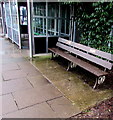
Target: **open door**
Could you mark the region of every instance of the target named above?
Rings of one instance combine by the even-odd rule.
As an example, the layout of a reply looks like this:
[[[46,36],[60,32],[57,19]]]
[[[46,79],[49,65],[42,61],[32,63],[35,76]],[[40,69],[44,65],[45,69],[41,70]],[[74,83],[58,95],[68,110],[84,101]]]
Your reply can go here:
[[[28,32],[28,22],[27,9],[27,3],[25,2],[20,3],[22,2],[20,2],[18,3],[19,7],[19,13],[20,27],[21,41],[21,45],[23,49],[28,49],[29,47],[29,42],[28,37],[29,39]]]

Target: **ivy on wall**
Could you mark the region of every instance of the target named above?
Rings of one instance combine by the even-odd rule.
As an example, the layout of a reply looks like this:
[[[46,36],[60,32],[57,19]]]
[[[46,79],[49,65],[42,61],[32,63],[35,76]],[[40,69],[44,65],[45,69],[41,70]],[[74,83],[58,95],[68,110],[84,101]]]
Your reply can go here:
[[[77,22],[77,30],[81,32],[81,38],[80,43],[103,51],[108,52],[113,54],[113,21],[113,2],[104,2],[86,3],[80,2],[78,3],[70,3],[73,4],[75,7],[75,15],[74,13],[76,24]]]

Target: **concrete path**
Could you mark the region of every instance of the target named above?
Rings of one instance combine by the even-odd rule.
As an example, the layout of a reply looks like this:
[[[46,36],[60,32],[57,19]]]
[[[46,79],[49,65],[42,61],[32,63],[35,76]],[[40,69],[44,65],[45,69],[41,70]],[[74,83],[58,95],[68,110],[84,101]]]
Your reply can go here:
[[[4,118],[67,118],[72,116],[80,112],[80,111],[77,106],[73,105],[72,104],[60,91],[56,88],[45,78],[43,76],[40,72],[31,65],[29,61],[28,61],[23,57],[24,49],[23,51],[19,50],[17,46],[13,44],[8,40],[0,36],[0,61],[0,66],[2,66],[2,70],[0,72],[0,84],[1,82],[0,91],[0,106],[2,106],[2,109],[0,109],[0,115]]]

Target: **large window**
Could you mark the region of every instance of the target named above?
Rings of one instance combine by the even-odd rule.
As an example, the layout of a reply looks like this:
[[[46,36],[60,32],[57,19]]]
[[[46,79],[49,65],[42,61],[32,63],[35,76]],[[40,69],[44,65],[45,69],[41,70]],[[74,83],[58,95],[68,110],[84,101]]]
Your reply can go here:
[[[34,48],[35,54],[40,53],[48,53],[48,47],[52,47],[55,46],[58,39],[58,37],[68,37],[69,39],[69,30],[70,14],[68,9],[71,7],[68,5],[66,5],[56,2],[57,3],[53,2],[54,3],[50,2],[46,3],[47,2],[34,2],[33,5],[33,12],[32,10],[33,16],[33,21],[32,21],[34,37],[34,43],[35,47]]]
[[[38,36],[42,35],[53,36],[58,36],[62,35],[66,36],[67,35],[68,37],[69,33],[69,23],[70,13],[68,12],[69,6],[63,5],[59,5],[59,3],[52,3],[50,2],[46,4],[47,3],[44,3],[34,2],[33,5],[34,14],[33,19],[34,33],[35,37],[36,35]],[[61,11],[62,10],[64,11]]]
[[[16,1],[14,0],[13,1],[9,0],[9,2],[5,2],[5,9],[6,23],[7,27],[6,25],[7,29],[7,33],[9,38],[18,45],[19,45],[19,28],[18,30],[19,25],[18,14],[17,15],[18,11],[17,12],[18,8],[17,5],[18,7],[18,5]]]

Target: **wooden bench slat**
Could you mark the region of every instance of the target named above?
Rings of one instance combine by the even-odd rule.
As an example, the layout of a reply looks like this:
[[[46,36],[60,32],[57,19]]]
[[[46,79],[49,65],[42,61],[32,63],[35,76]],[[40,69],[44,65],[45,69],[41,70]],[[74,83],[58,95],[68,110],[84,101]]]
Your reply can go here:
[[[57,42],[56,46],[57,46],[68,51],[73,53],[74,54],[84,58],[90,61],[102,66],[109,69],[110,71],[111,69],[113,65],[113,64],[107,61],[103,60],[91,55],[76,49],[70,47],[66,45],[62,44],[59,42]]]
[[[71,46],[74,47],[75,47],[82,50],[92,54],[95,55],[99,56],[108,60],[113,61],[113,55],[109,53],[104,52],[90,47],[88,46],[87,46],[77,43],[72,42],[63,38],[59,38],[58,41]]]
[[[76,64],[81,67],[88,71],[89,71],[94,74],[98,76],[107,75],[108,73],[101,70],[93,65],[90,64],[84,61],[69,54],[64,52],[65,51],[60,50],[57,48],[49,48],[49,50],[55,53],[56,53],[66,59],[69,60],[69,61],[74,63],[75,64]]]

